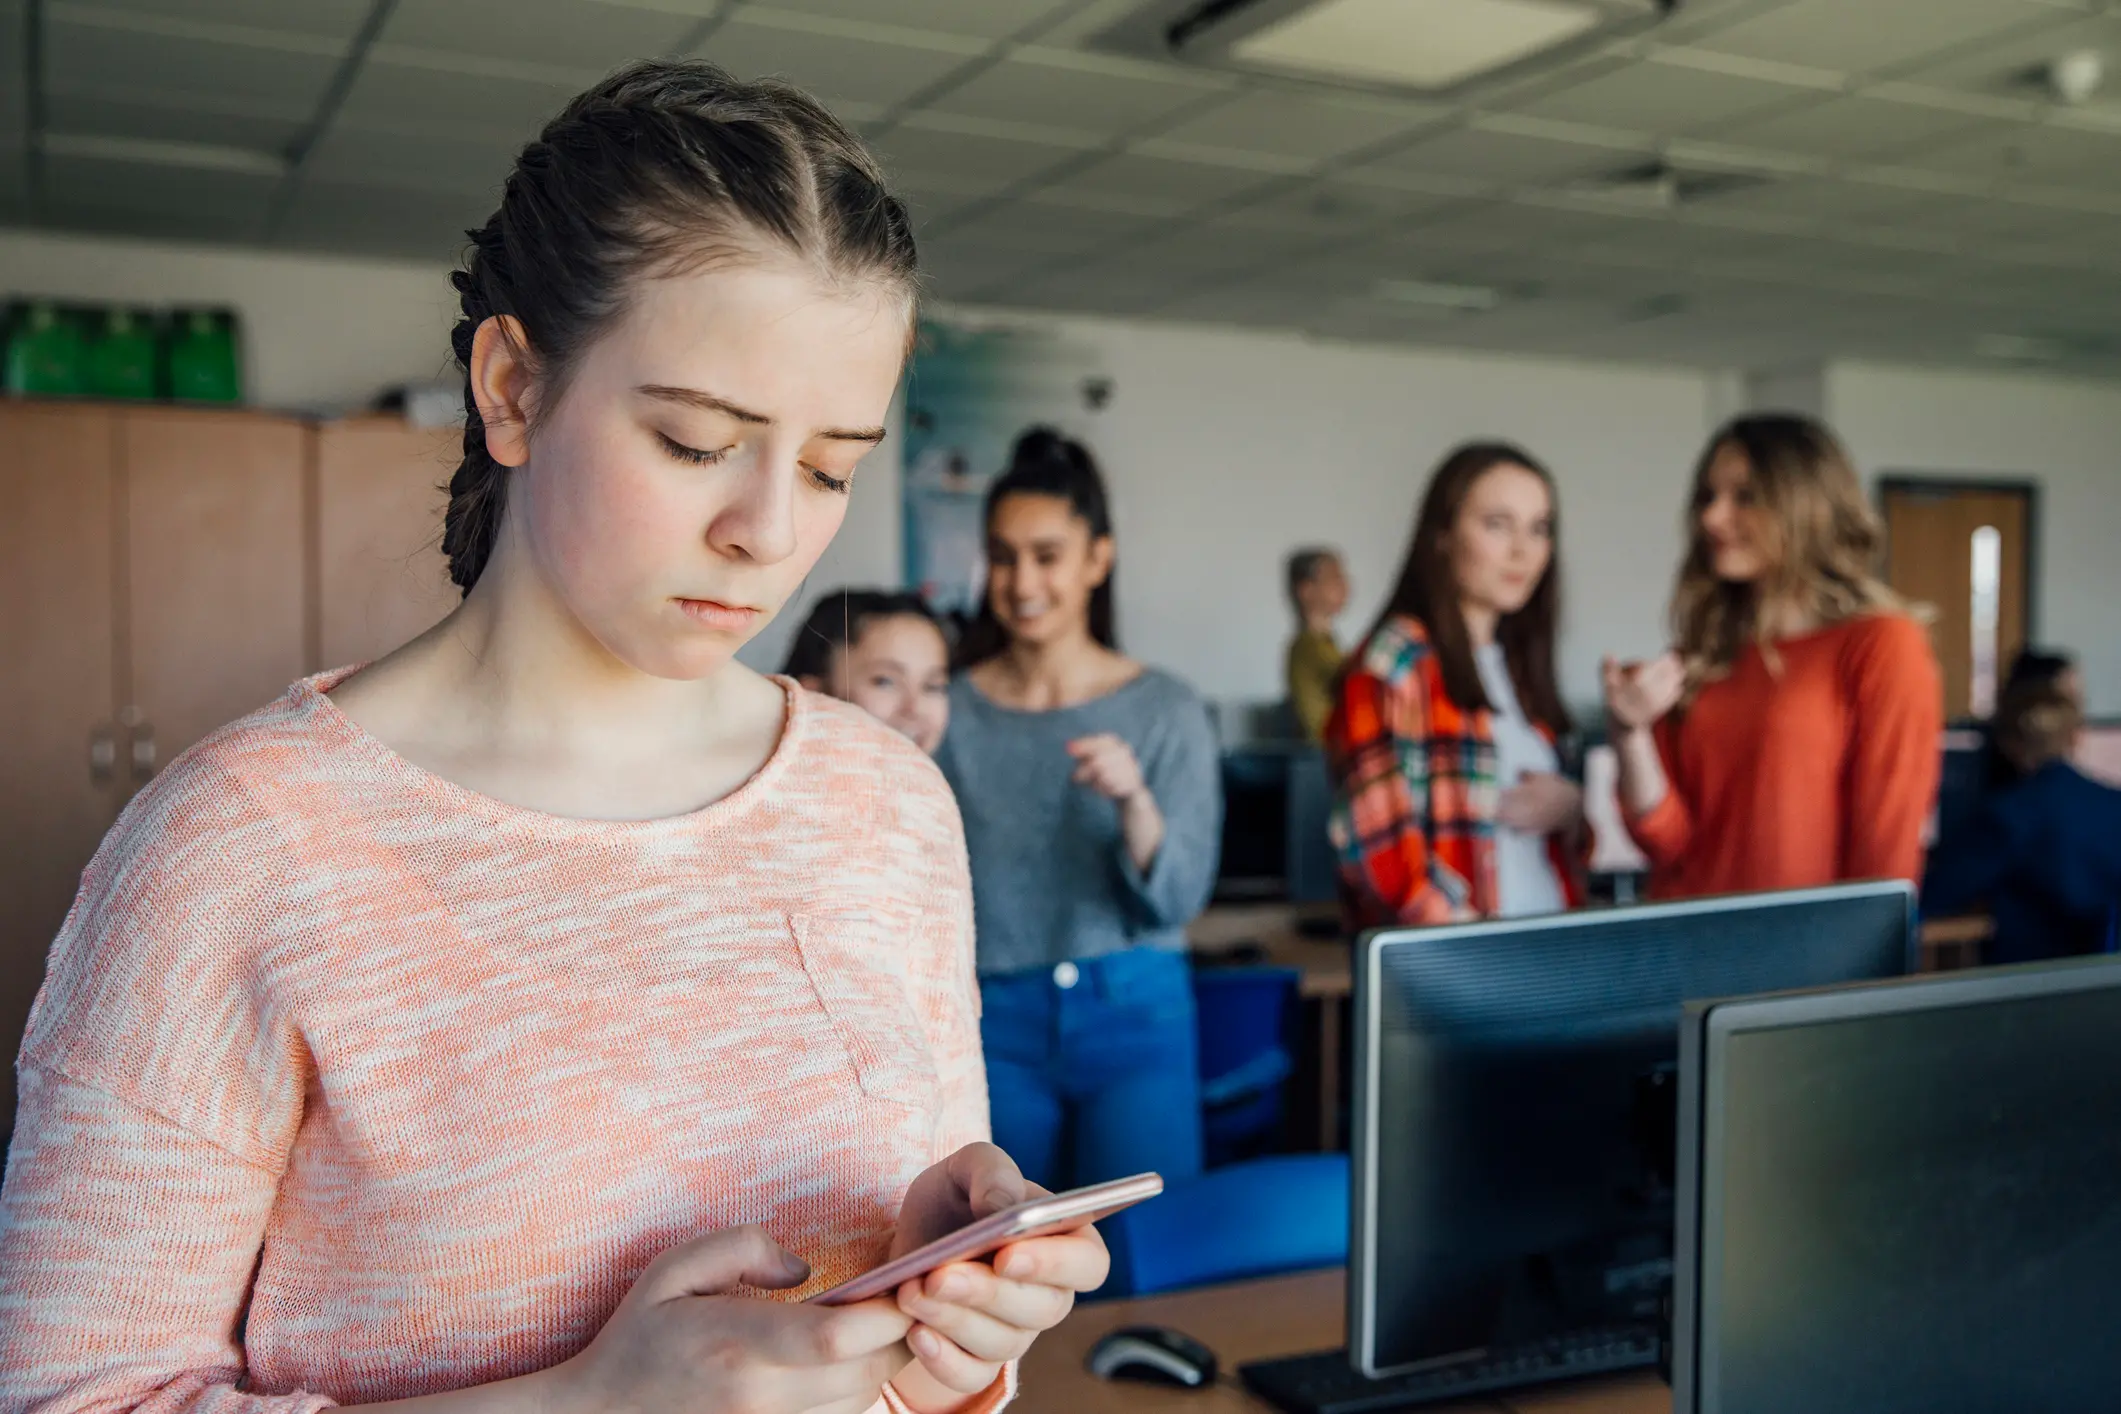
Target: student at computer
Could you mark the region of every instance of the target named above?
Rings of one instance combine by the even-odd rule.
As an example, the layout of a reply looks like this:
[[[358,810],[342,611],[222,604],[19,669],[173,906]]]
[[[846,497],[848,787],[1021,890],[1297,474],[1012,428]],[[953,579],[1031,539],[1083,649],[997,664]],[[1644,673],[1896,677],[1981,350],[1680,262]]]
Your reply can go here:
[[[809,689],[849,701],[896,730],[932,756],[947,730],[949,682],[948,645],[941,623],[918,594],[900,591],[839,589],[820,598],[793,640],[782,673]]]
[[[860,462],[879,440],[913,333],[918,278],[910,218],[856,138],[809,97],[688,61],[642,61],[576,98],[527,143],[454,279],[467,418],[441,539],[462,606],[378,663],[320,674],[187,752],[134,798],[91,864],[52,954],[19,1056],[20,1104],[0,1202],[0,1410],[299,1414],[382,1405],[397,1414],[600,1414],[607,1410],[978,1411],[1007,1401],[1007,1367],[1107,1266],[1093,1234],[1051,1237],[839,1309],[799,1299],[1029,1192],[988,1131],[973,994],[970,888],[951,794],[927,757],[858,710],[751,673],[733,655],[798,587],[839,530]]]
[[[1338,552],[1313,546],[1293,552],[1286,561],[1287,592],[1297,619],[1297,631],[1286,648],[1284,662],[1287,697],[1302,737],[1313,742],[1322,741],[1325,722],[1332,708],[1335,682],[1343,662],[1343,650],[1335,635],[1334,623],[1347,606],[1350,586]]]
[[[1523,450],[1502,443],[1474,443],[1453,450],[1430,479],[1398,581],[1379,620],[1350,657],[1326,731],[1326,752],[1336,791],[1328,829],[1341,862],[1343,892],[1354,927],[1553,912],[1580,902],[1577,838],[1582,819],[1582,791],[1560,773],[1557,743],[1572,726],[1556,686],[1554,638],[1560,600],[1556,494],[1550,474]]]
[[[2082,709],[2084,700],[2081,672],[2074,657],[2066,652],[2027,647],[2016,654],[1995,699],[1999,705],[2014,694],[2035,687],[2053,686]],[[1981,782],[1984,792],[2001,791],[2023,779],[2023,774],[1999,744],[1993,719],[1982,728]]]
[[[937,759],[963,810],[976,912],[984,1042],[996,1140],[1039,1183],[1088,1183],[1152,1168],[1173,1179],[1202,1168],[1197,1037],[1184,929],[1209,899],[1220,841],[1219,749],[1203,700],[1179,680],[1120,653],[1112,614],[1115,543],[1103,479],[1085,447],[1046,428],[1024,434],[986,500],[987,582],[983,603],[961,647],[962,670],[952,683],[951,724]]]
[[[2017,773],[2017,780],[1990,798],[1970,825],[1944,840],[1931,855],[1922,894],[1925,913],[1941,917],[1986,905],[1995,925],[1982,960],[1993,965],[2099,952],[2110,946],[2117,905],[2121,905],[2121,792],[2087,778],[2070,763],[2084,719],[2080,705],[2061,685],[2034,681],[2007,694],[1993,719],[1997,746]]]
[[[1844,448],[1827,428],[1806,416],[1741,416],[1714,434],[1694,471],[1687,520],[1689,541],[1670,608],[1674,648],[1651,662],[1603,665],[1604,686],[1627,828],[1651,863],[1651,892],[1664,897],[1782,888],[1870,878],[1920,878],[1925,827],[1940,775],[1942,718],[1939,672],[1924,628],[1874,572],[1881,531]]]

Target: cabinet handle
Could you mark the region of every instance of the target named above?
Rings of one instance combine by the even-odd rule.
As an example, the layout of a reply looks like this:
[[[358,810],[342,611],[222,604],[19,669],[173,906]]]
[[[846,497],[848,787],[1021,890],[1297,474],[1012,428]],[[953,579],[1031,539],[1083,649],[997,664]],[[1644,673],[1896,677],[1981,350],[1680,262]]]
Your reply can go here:
[[[152,724],[141,722],[133,727],[131,737],[131,759],[132,773],[135,781],[144,781],[154,774],[157,762],[157,751]]]
[[[89,743],[89,775],[92,787],[101,788],[110,785],[114,776],[117,753],[115,731],[109,723],[98,723],[91,728]]]

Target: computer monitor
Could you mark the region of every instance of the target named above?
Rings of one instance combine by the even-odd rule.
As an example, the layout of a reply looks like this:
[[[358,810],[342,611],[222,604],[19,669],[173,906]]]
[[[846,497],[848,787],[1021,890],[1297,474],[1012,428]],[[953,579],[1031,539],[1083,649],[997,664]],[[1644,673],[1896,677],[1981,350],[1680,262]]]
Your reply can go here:
[[[1950,1414],[2113,1408],[2121,1384],[2121,1343],[2114,1338],[2121,1274],[2121,962],[2102,958],[1689,1009],[1682,1082],[1680,1246],[1674,1298],[1673,1377],[1675,1414],[1874,1414],[1885,1409]]]
[[[1361,944],[1354,999],[1355,1078],[1348,1361],[1366,1377],[1384,1377],[1592,1336],[1631,1363],[1652,1364],[1671,1270],[1677,1050],[1684,1002],[1904,974],[1915,957],[1914,893],[1891,881],[1368,934]],[[1523,1383],[1554,1377],[1527,1355]]]

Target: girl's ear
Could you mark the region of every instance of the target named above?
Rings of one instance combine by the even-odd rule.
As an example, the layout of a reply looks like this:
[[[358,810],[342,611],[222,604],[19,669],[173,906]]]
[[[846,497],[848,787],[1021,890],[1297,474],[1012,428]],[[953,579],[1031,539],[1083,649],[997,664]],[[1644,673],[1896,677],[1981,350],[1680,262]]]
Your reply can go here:
[[[1107,535],[1092,538],[1089,553],[1089,565],[1093,587],[1103,585],[1111,573],[1116,559],[1116,546],[1113,536]]]
[[[489,316],[474,333],[469,382],[483,425],[489,455],[500,465],[517,468],[528,461],[528,410],[533,380],[527,340],[520,322],[512,315]]]

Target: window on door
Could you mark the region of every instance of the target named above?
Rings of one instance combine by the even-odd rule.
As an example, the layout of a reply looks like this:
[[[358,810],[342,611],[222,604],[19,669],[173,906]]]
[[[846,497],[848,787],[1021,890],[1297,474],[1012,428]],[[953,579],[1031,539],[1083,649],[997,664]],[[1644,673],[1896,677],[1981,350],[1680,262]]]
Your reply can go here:
[[[1886,579],[1899,594],[1931,609],[1933,642],[1943,675],[1946,713],[1951,717],[1985,717],[1992,712],[2003,674],[2030,636],[2035,547],[2034,528],[2037,488],[2031,483],[1972,482],[1947,478],[1891,476],[1881,480],[1880,495],[1887,536]]]

